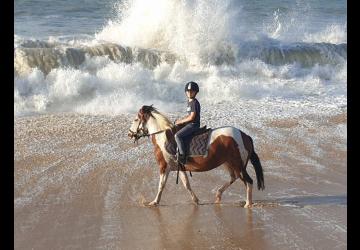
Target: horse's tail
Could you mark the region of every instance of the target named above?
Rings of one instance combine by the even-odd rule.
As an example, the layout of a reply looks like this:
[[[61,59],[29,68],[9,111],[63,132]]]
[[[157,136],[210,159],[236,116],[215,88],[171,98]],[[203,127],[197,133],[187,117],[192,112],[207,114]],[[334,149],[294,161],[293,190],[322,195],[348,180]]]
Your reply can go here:
[[[249,136],[250,139],[253,147],[253,149],[250,156],[250,160],[255,170],[257,181],[258,190],[262,189],[263,191],[265,187],[264,182],[264,178],[262,166],[259,158],[255,151],[252,138]]]

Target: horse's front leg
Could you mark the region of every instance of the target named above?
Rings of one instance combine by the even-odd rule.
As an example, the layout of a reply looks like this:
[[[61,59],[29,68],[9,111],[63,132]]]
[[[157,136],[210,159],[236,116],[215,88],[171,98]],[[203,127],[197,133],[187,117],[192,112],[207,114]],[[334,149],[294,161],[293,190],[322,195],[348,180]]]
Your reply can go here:
[[[147,205],[154,206],[155,206],[159,204],[163,190],[167,181],[170,170],[169,168],[166,168],[164,173],[160,173],[160,178],[159,182],[158,191],[156,196],[154,200]]]
[[[199,201],[195,194],[192,190],[188,179],[187,174],[185,171],[180,171],[180,177],[185,188],[187,189],[191,196],[194,203],[199,204]]]

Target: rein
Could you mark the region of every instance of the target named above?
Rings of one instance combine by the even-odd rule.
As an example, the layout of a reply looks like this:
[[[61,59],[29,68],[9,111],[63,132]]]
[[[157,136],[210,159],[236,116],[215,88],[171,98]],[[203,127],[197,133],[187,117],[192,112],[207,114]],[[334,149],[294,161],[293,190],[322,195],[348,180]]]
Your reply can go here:
[[[150,137],[152,135],[158,134],[163,132],[167,130],[162,130],[149,134],[147,128],[146,130],[142,129],[139,129],[137,130],[138,132],[134,132],[130,130],[129,130],[132,134],[132,135],[135,139],[134,138],[134,143],[138,141],[140,138],[145,137]],[[142,134],[139,135],[138,133],[140,131],[142,131]]]
[[[163,132],[167,130],[166,128],[165,130],[161,130],[150,134],[147,134],[147,136],[158,134]]]

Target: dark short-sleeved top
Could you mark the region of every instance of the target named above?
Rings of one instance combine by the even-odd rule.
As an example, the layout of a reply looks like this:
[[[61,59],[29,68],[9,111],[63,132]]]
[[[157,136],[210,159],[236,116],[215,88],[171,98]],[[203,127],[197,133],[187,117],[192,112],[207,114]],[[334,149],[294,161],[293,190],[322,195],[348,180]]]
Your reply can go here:
[[[200,113],[201,109],[199,101],[195,98],[191,101],[188,101],[188,106],[187,111],[189,115],[191,112],[195,112],[195,117],[193,121],[191,121],[191,123],[195,123],[199,128],[200,126]]]

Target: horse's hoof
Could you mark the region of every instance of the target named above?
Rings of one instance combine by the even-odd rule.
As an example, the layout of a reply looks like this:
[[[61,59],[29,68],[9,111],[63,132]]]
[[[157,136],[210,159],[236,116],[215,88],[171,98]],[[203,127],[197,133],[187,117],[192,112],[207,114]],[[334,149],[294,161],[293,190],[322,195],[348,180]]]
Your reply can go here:
[[[150,202],[147,204],[147,206],[152,207],[154,207],[158,205],[158,203],[154,201]]]
[[[251,208],[252,206],[252,204],[248,203],[247,202],[244,206],[244,208]]]
[[[197,198],[195,199],[193,199],[193,203],[197,205],[199,205],[199,199]]]

